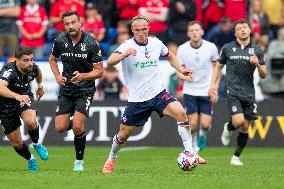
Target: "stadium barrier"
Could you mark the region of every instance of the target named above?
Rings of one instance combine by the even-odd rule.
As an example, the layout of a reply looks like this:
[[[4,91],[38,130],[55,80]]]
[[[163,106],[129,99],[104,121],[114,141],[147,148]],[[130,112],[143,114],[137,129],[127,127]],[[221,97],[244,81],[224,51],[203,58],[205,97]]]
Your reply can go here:
[[[267,147],[284,147],[284,101],[263,101],[258,104],[259,119],[254,122],[254,126],[249,128],[249,139],[248,146]],[[126,102],[111,100],[106,101],[94,101],[90,108],[89,118],[86,123],[87,145],[104,146],[111,146],[112,137],[118,132],[120,119],[126,105]],[[182,146],[181,140],[177,131],[176,121],[174,119],[167,117],[160,119],[158,115],[154,112],[144,127],[139,127],[133,135],[129,139],[128,146]],[[57,101],[43,101],[37,104],[38,112],[38,121],[40,125],[40,142],[41,142],[47,145],[73,145],[73,137],[72,130],[64,134],[56,133],[54,127],[54,118]],[[208,146],[222,146],[220,138],[225,121],[229,118],[226,104],[223,102],[219,102],[216,106],[214,110],[213,126],[208,135]],[[7,145],[10,143],[1,131],[0,138],[0,145]],[[22,125],[21,129],[23,140],[30,142],[27,132]],[[232,140],[231,146],[235,146],[235,140]],[[233,138],[235,138],[238,132],[234,132]]]

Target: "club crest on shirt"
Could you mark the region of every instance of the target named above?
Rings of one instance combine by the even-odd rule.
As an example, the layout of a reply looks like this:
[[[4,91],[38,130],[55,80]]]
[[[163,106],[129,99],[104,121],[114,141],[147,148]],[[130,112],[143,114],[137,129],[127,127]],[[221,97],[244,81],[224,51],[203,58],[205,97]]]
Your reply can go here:
[[[232,106],[232,112],[237,112],[237,107],[236,106]]]
[[[86,51],[86,45],[83,43],[81,43],[81,49],[82,51]]]
[[[249,47],[248,52],[250,55],[256,54],[254,52],[254,48],[250,48]]]

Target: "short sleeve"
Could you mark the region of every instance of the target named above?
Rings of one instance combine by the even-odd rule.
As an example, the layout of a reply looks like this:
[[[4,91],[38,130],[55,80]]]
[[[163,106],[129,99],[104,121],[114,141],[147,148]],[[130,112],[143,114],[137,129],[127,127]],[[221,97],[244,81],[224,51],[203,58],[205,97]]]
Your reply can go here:
[[[213,44],[212,47],[212,54],[211,61],[214,62],[218,60],[219,58],[218,50],[215,44]]]
[[[224,45],[221,50],[220,55],[219,62],[224,65],[226,64],[227,60],[226,50],[227,50],[226,46]]]
[[[169,54],[169,50],[160,40],[161,44],[161,56],[167,56]]]
[[[125,53],[128,49],[129,48],[128,45],[127,41],[123,42],[114,52],[117,53]]]
[[[185,63],[183,59],[183,55],[181,47],[179,47],[177,51],[177,57],[180,62],[184,67],[185,65]]]
[[[14,73],[13,69],[5,67],[4,66],[0,72],[0,80],[3,80],[9,82],[7,83],[11,83],[11,81],[12,81],[14,77]]]
[[[56,40],[54,41],[51,54],[56,58],[60,58],[59,57],[61,54],[61,50],[62,52],[61,46],[58,39],[54,39]]]
[[[94,48],[91,49],[91,60],[93,64],[95,63],[99,63],[99,62],[103,61],[103,59],[101,49],[98,43],[99,42],[94,42]]]

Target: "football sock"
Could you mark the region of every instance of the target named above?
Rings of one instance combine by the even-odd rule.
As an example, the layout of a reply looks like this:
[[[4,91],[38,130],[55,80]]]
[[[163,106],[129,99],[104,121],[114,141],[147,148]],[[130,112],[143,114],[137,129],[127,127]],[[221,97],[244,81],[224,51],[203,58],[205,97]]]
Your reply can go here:
[[[205,136],[206,137],[209,130],[210,130],[211,126],[207,127],[209,128],[201,128],[199,131],[199,136]]]
[[[233,126],[232,121],[228,122],[228,123],[227,127],[228,131],[233,131],[237,129],[237,128]]]
[[[192,138],[191,131],[188,121],[184,122],[177,122],[178,128],[178,132],[182,140],[183,144],[184,147],[186,151],[188,151],[193,152],[192,143]]]
[[[86,136],[84,131],[83,133],[82,133],[79,135],[75,135],[74,138],[74,142],[76,153],[76,159],[79,160],[83,160],[84,152],[86,141]]]
[[[37,144],[38,143],[39,135],[39,126],[37,125],[35,129],[30,129],[29,128],[28,133],[31,139],[32,143]]]
[[[248,139],[248,133],[245,133],[240,131],[237,138],[237,147],[236,147],[234,155],[238,157],[240,156],[243,150],[247,143]]]
[[[14,146],[15,151],[21,156],[27,160],[29,160],[31,158],[31,154],[29,150],[27,145],[26,145],[24,142],[20,148],[15,148]]]
[[[73,120],[74,119],[70,120],[68,126],[67,131],[71,130],[72,128],[73,130]]]
[[[118,136],[119,135],[116,135],[113,137],[113,141],[111,151],[109,155],[109,158],[107,159],[111,160],[115,160],[118,152],[122,146],[122,145],[126,143],[126,141],[121,141]]]

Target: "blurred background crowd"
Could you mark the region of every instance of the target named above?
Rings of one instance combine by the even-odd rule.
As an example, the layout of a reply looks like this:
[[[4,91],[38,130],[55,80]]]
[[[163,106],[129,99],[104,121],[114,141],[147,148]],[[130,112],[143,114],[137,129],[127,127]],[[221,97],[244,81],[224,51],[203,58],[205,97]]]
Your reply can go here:
[[[257,100],[262,100],[266,98],[283,98],[284,88],[284,0],[0,0],[0,56],[8,62],[14,59],[14,53],[16,48],[20,46],[26,46],[34,49],[34,58],[40,60],[47,60],[55,38],[64,28],[61,16],[66,10],[74,10],[78,12],[81,17],[82,25],[82,30],[88,32],[96,38],[100,44],[106,59],[124,40],[130,39],[132,35],[129,26],[129,21],[134,16],[140,14],[150,18],[150,35],[156,36],[161,40],[175,53],[178,46],[187,41],[187,22],[197,20],[203,24],[205,32],[204,39],[212,42],[217,45],[219,52],[225,43],[234,40],[234,34],[232,28],[233,22],[240,19],[245,18],[249,20],[253,31],[253,38],[254,42],[261,46],[265,54],[269,74],[265,80],[257,81],[262,97]],[[118,78],[118,71],[114,69],[107,69],[107,73],[98,86],[99,89],[105,92],[118,93],[114,95],[104,94],[103,97],[127,99],[126,90],[121,82]],[[182,83],[173,75],[170,76],[169,87],[171,94],[181,97]],[[223,79],[220,88],[220,95],[222,100],[224,92]]]

